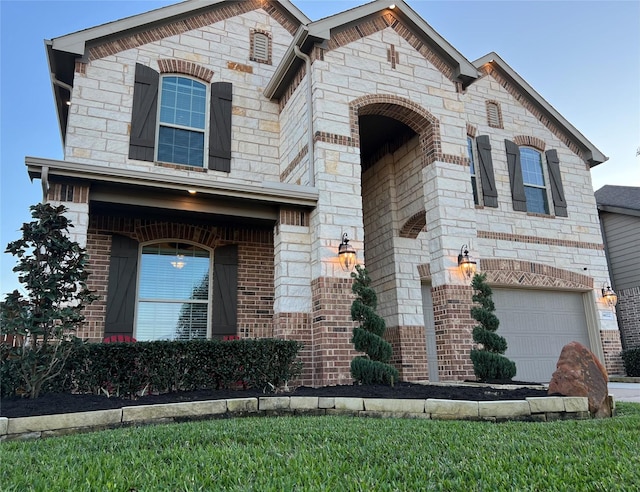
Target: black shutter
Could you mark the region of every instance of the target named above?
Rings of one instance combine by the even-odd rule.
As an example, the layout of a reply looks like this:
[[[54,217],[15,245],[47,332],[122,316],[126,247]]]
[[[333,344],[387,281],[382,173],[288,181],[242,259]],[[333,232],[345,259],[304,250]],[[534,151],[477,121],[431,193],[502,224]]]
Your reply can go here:
[[[238,254],[236,245],[230,245],[217,247],[214,251],[214,262],[213,291],[212,300],[213,304],[212,337],[221,337],[225,335],[237,335],[237,304],[238,278]]]
[[[232,84],[225,82],[216,82],[211,85],[210,123],[209,148],[209,161],[208,168],[214,170],[230,172],[231,148],[232,98]]]
[[[559,160],[556,149],[553,149],[545,152],[550,179],[550,183],[555,212],[556,216],[568,217],[567,208],[567,204],[565,198],[562,182],[559,164]]]
[[[155,153],[155,142],[159,77],[159,73],[148,67],[140,64],[136,64],[131,126],[130,137],[129,158],[147,161],[154,161]]]
[[[110,261],[105,323],[105,336],[120,334],[133,335],[135,306],[138,251],[138,242],[128,237],[113,235]]]
[[[520,151],[518,145],[511,141],[505,139],[505,143],[510,181],[513,207],[515,211],[527,211],[526,198],[523,181],[520,157]]]
[[[476,138],[479,160],[479,167],[478,171],[480,175],[483,199],[484,205],[488,207],[498,207],[498,196],[496,188],[491,152],[491,148],[489,136],[483,135]]]

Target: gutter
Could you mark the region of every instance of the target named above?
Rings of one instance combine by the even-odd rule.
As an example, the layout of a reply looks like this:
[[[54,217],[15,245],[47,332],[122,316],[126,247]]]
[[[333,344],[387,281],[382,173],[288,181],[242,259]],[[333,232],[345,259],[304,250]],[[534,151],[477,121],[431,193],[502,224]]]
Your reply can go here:
[[[309,186],[315,186],[314,145],[313,118],[313,102],[311,72],[311,61],[310,57],[302,52],[297,45],[293,44],[294,52],[297,57],[303,59],[305,62],[307,78],[307,94],[306,96],[307,102],[308,138],[309,174]]]

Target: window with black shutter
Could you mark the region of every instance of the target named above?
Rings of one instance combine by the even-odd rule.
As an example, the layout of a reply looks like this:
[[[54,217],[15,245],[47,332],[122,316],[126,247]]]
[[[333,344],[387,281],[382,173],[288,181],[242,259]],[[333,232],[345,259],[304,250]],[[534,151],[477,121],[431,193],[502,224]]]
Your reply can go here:
[[[481,135],[476,138],[476,142],[478,151],[478,167],[477,171],[480,175],[483,202],[484,206],[494,208],[498,207],[498,196],[496,186],[492,159],[490,139],[485,135]]]
[[[135,309],[137,268],[139,244],[135,239],[113,234],[109,267],[109,272],[104,336],[122,334],[133,336]]]
[[[153,162],[158,161],[188,166],[207,167],[213,170],[230,172],[231,141],[232,83],[216,82],[209,86],[191,77],[173,74],[160,74],[154,70],[141,64],[136,65],[129,151],[129,158]]]

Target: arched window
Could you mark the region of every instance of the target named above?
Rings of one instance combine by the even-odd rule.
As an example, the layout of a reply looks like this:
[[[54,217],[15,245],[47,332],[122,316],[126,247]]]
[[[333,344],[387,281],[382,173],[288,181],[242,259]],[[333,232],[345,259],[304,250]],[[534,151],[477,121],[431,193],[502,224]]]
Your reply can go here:
[[[149,340],[180,340],[203,339],[210,337],[211,299],[211,255],[209,251],[195,245],[181,242],[160,242],[142,245],[140,260],[135,338],[140,341]]]
[[[547,192],[544,178],[541,153],[533,148],[525,147],[520,147],[520,160],[522,172],[522,177],[526,199],[526,207],[528,212],[544,214],[548,214],[549,210],[547,196]]]
[[[181,76],[167,75],[161,77],[161,88],[158,124],[158,132],[157,161],[200,167],[204,167],[204,158],[206,151],[207,97],[207,86],[196,80]]]

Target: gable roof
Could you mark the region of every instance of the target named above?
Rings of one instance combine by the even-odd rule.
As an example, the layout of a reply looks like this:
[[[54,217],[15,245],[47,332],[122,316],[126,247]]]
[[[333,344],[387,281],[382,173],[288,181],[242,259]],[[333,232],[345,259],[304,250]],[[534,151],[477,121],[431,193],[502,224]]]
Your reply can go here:
[[[592,167],[608,160],[606,156],[541,96],[514,70],[494,51],[472,62],[483,74],[490,74],[501,81],[504,88],[510,92],[530,111],[570,148],[579,155]]]
[[[295,48],[308,53],[316,42],[326,47],[329,40],[335,40],[338,34],[349,28],[370,18],[388,15],[393,16],[394,21],[400,21],[405,29],[415,37],[415,42],[426,45],[448,64],[452,67],[452,77],[466,86],[478,77],[478,72],[475,66],[461,54],[441,36],[402,0],[391,2],[387,0],[375,0],[368,3],[316,21],[300,28],[274,75],[264,91],[264,95],[269,98],[277,98],[281,96],[303,61],[295,55]]]
[[[270,0],[266,2],[239,2],[235,0],[186,0],[179,3],[75,32],[45,41],[45,46],[61,133],[64,141],[68,111],[67,103],[72,87],[76,61],[87,61],[96,54],[92,51],[96,46],[112,44],[110,48],[114,51],[128,49],[132,40],[138,45],[152,41],[144,34],[155,28],[172,25],[167,31],[172,34],[193,28],[188,20],[224,7],[232,16],[236,10],[239,14],[244,3],[245,8],[275,7],[284,12],[289,24],[293,23],[293,33],[298,26],[307,24],[311,21],[289,0]],[[126,42],[119,43],[123,38],[128,38]]]
[[[624,186],[610,185],[606,185],[595,192],[595,196],[598,210],[613,213],[621,213],[627,215],[631,215],[640,216],[640,187]]]

